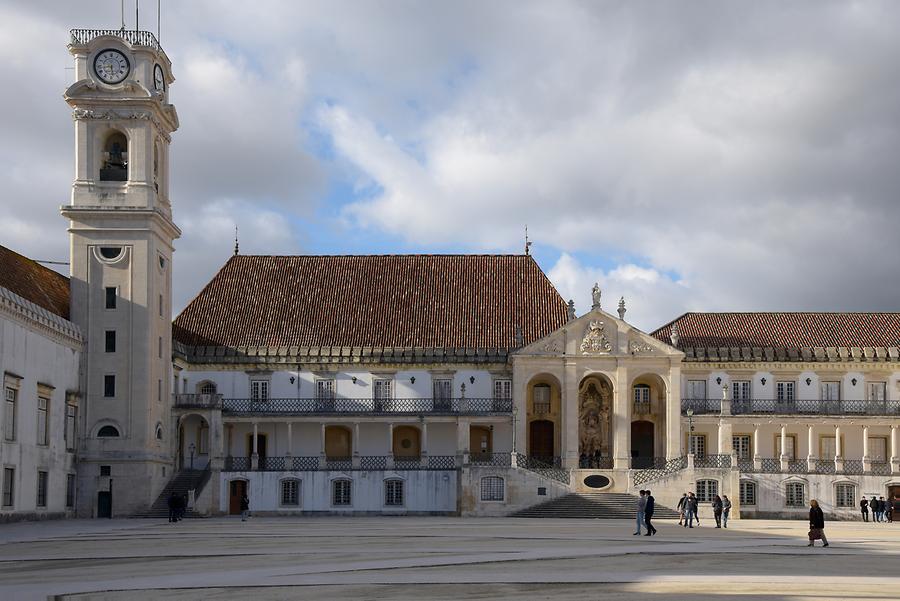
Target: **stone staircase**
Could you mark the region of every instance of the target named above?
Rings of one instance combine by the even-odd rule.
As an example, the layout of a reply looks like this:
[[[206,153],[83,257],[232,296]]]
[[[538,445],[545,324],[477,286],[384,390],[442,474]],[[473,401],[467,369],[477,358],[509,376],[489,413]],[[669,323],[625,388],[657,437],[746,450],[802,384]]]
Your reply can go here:
[[[210,477],[210,470],[181,470],[174,475],[149,509],[136,513],[130,517],[141,518],[168,518],[168,499],[172,493],[186,497],[190,489],[195,489],[195,498],[199,496]],[[185,509],[184,518],[193,518],[202,517],[192,509]]]
[[[546,518],[584,518],[607,519],[635,519],[638,495],[623,493],[613,493],[593,492],[591,493],[573,493],[512,513],[509,517]],[[662,506],[657,502],[653,518],[678,518],[678,513],[667,507]]]

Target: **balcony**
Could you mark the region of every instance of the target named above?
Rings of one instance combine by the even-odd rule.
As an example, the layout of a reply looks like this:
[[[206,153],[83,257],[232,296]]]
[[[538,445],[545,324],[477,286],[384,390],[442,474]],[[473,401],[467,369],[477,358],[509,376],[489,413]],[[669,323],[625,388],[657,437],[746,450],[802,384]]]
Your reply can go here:
[[[123,40],[134,46],[146,46],[157,50],[161,50],[160,45],[155,35],[149,31],[141,31],[121,29],[72,29],[70,32],[70,43],[73,45],[83,45],[87,44],[96,38],[106,36],[112,36]]]
[[[222,395],[216,394],[173,394],[173,408],[196,409],[222,409]]]
[[[893,416],[900,415],[900,400],[808,400],[786,399],[739,399],[730,401],[732,415],[812,415]],[[688,410],[693,410],[693,415],[718,414],[721,410],[722,399],[682,399],[682,414],[686,414]]]
[[[473,398],[441,399],[418,399],[414,398],[394,399],[326,399],[304,398],[272,398],[264,400],[242,398],[244,399],[221,399],[222,414],[234,416],[339,415],[385,415],[389,416],[410,415],[478,415],[511,414],[513,403],[511,399]],[[176,395],[176,397],[187,396],[205,396],[203,395]],[[177,402],[175,406],[186,406]]]

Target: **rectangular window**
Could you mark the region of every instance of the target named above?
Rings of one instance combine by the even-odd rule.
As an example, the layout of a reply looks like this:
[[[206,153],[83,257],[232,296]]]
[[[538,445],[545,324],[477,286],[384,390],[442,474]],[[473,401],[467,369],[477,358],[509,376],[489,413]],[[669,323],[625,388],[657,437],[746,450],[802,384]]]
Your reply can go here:
[[[103,477],[107,477],[111,476],[111,466],[107,465],[100,465],[100,476]]]
[[[635,386],[633,390],[633,396],[635,404],[649,404],[650,400],[650,388],[647,386]]]
[[[281,505],[286,506],[299,506],[299,480],[291,479],[281,481]]]
[[[110,398],[115,396],[116,389],[115,382],[115,375],[104,375],[104,397]]]
[[[255,401],[267,401],[269,397],[269,380],[251,380],[250,385],[251,395],[251,399]]]
[[[351,481],[346,479],[334,480],[333,485],[332,505],[337,506],[347,506],[351,505]]]
[[[164,316],[164,308],[163,295],[159,293],[159,304],[158,302],[159,308],[159,316],[162,317]]]
[[[162,401],[162,379],[158,379],[158,388],[157,386],[158,392],[158,401]]]
[[[820,386],[821,390],[821,400],[826,401],[836,401],[840,400],[840,382],[821,382]]]
[[[75,444],[76,414],[77,408],[73,405],[66,404],[66,417],[64,435],[65,439],[66,451],[72,451],[75,449]]]
[[[532,389],[534,413],[549,413],[551,409],[551,386],[544,384],[537,384]]]
[[[112,353],[116,352],[116,330],[105,330],[105,353]]]
[[[512,389],[512,379],[495,379],[493,383],[493,400],[508,400],[512,398],[511,388]]]
[[[67,474],[66,485],[66,508],[73,508],[75,505],[76,477],[75,474]]]
[[[162,337],[158,337],[158,358],[162,358],[163,356],[163,341]]]
[[[394,479],[385,481],[385,506],[402,506],[404,502],[404,481],[397,479]]]
[[[687,385],[687,394],[686,398],[692,400],[707,399],[707,382],[704,380],[688,380]]]
[[[503,501],[505,497],[505,484],[503,478],[496,476],[486,476],[481,478],[481,501]]]
[[[16,440],[16,421],[17,397],[18,391],[14,388],[10,387],[6,387],[5,398],[6,408],[5,406],[4,433],[5,440],[10,441]]]
[[[49,400],[46,398],[38,397],[37,402],[37,445],[48,445],[49,429]]]
[[[117,287],[105,287],[105,309],[116,309],[117,299]]]
[[[782,381],[776,383],[776,399],[780,401],[790,401],[794,400],[795,383],[791,381]]]
[[[742,480],[740,483],[739,495],[740,505],[757,505],[757,490],[756,483],[750,481]]]
[[[872,462],[883,463],[887,461],[887,437],[869,437],[869,454]]]
[[[706,456],[706,436],[702,434],[689,434],[689,452],[695,456],[695,458],[701,458]]]
[[[886,382],[869,382],[866,387],[867,391],[867,399],[872,400],[881,401],[886,400]]]
[[[320,379],[316,381],[316,398],[319,400],[333,400],[335,397],[335,383],[334,379]]]
[[[37,486],[37,492],[36,503],[37,507],[46,507],[47,503],[47,494],[48,472],[44,471],[38,471]]]
[[[796,435],[790,434],[785,437],[785,450],[784,452],[787,456],[788,460],[794,460],[796,457]],[[782,454],[781,443],[781,438],[780,434],[775,437],[775,444],[776,458],[780,458]]]
[[[749,400],[751,397],[751,382],[748,380],[736,380],[732,382],[732,400]]]
[[[855,487],[853,484],[845,483],[835,485],[835,490],[836,506],[844,508],[853,508],[856,506],[855,495]]]
[[[374,399],[381,400],[385,400],[393,398],[393,380],[389,379],[375,379],[373,382],[373,389]]]
[[[5,507],[12,507],[14,503],[15,469],[8,467],[4,467],[2,498],[2,505]]]
[[[805,495],[804,484],[797,482],[790,482],[785,484],[785,504],[789,507],[805,507]]]
[[[698,480],[696,484],[696,495],[698,502],[704,503],[705,502],[712,502],[713,498],[718,494],[718,480]]]
[[[734,435],[732,438],[732,446],[737,459],[747,461],[752,459],[751,441],[752,437],[749,435]]]
[[[837,453],[835,436],[824,436],[820,438],[820,458],[826,460],[835,458]],[[843,457],[844,437],[842,436],[841,438],[842,446],[840,457]]]
[[[433,379],[433,399],[445,401],[452,399],[452,379],[446,378],[442,379]]]

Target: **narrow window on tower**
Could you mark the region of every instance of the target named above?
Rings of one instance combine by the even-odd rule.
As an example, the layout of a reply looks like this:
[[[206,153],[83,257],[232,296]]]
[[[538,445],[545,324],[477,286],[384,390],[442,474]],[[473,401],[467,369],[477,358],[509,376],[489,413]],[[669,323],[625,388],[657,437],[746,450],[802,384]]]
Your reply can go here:
[[[116,309],[117,297],[117,287],[105,287],[105,309]]]
[[[110,353],[116,352],[116,331],[112,330],[106,330],[105,333],[105,352]]]
[[[159,317],[163,317],[164,314],[163,309],[163,295],[159,293]]]
[[[104,397],[110,398],[115,396],[115,375],[104,375]]]
[[[163,341],[162,337],[158,337],[158,357],[162,359],[163,353]]]

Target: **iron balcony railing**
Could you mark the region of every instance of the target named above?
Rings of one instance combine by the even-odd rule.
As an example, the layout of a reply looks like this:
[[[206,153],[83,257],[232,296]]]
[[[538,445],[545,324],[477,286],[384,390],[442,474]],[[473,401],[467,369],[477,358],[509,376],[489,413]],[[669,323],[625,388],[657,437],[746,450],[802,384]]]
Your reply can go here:
[[[222,409],[222,395],[218,394],[180,394],[173,394],[173,407],[180,408]]]
[[[900,400],[868,400],[864,399],[834,400],[763,399],[735,399],[730,401],[732,415],[782,414],[798,415],[861,415],[884,416],[900,415]],[[682,414],[686,414],[689,409],[694,415],[717,414],[721,411],[722,399],[682,399]]]
[[[579,459],[579,469],[612,469],[614,461],[612,457],[607,456],[589,455],[582,455]]]
[[[511,467],[511,452],[502,452],[500,453],[472,453],[469,457],[469,464],[473,466],[486,467]]]
[[[508,414],[512,412],[513,403],[512,399],[474,398],[434,399],[426,398],[366,399],[271,398],[267,399],[240,398],[222,399],[222,412],[227,415],[332,415],[341,414],[364,415],[475,415]]]
[[[722,454],[708,454],[710,455],[696,456],[694,459],[694,468],[712,468],[723,469],[731,467],[732,455]]]
[[[558,457],[540,457],[528,456],[520,453],[516,453],[516,461],[517,467],[527,470],[546,478],[560,482],[564,484],[569,484],[570,480],[570,473],[568,469],[561,467],[561,459]]]
[[[658,458],[652,458],[652,463],[653,467],[641,469],[633,469],[632,476],[634,486],[638,486],[650,482],[675,474],[683,470],[687,467],[687,457],[681,456],[672,459]]]
[[[393,467],[388,467],[390,456],[359,456],[357,461],[350,457],[330,457],[322,459],[317,456],[273,457],[258,457],[256,471],[324,471],[328,470],[347,471],[355,470],[359,471],[408,470],[453,470],[458,469],[456,455],[431,455],[424,458],[394,458]],[[252,461],[250,457],[225,457],[224,471],[252,471]]]
[[[161,51],[161,47],[155,35],[149,31],[141,31],[121,29],[116,30],[110,29],[72,29],[70,32],[70,43],[73,45],[84,45],[96,38],[104,36],[112,36],[123,40],[132,45],[149,47]]]

